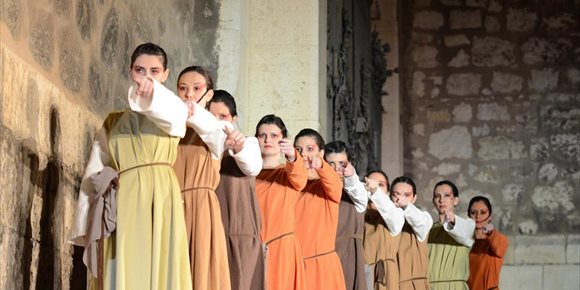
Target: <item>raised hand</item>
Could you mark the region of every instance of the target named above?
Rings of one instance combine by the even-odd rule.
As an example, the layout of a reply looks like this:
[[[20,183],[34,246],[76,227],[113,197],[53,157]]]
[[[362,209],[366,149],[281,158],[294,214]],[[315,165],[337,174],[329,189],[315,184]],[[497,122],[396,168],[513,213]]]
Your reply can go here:
[[[235,129],[228,127],[225,128],[225,132],[227,135],[225,143],[226,147],[226,148],[234,151],[234,153],[238,153],[243,149],[245,141],[245,136],[239,131]]]
[[[490,221],[489,223],[484,226],[483,225],[482,231],[484,234],[489,235],[493,232],[494,228],[493,224]]]
[[[378,181],[374,179],[370,179],[366,177],[365,178],[365,189],[370,192],[373,193],[375,193],[379,186],[379,185]]]
[[[293,146],[292,142],[286,138],[285,138],[278,142],[280,143],[279,144],[281,153],[284,154],[285,157],[288,162],[294,162],[296,159],[295,153],[295,149]]]
[[[455,223],[455,213],[451,211],[447,211],[446,213],[445,211],[445,218],[444,216],[445,221],[446,221],[452,224],[453,226]]]
[[[311,157],[307,157],[306,162],[307,168],[310,169],[318,169],[322,167],[322,161],[320,157],[318,156],[309,156]]]
[[[191,101],[186,101],[185,104],[187,106],[188,110],[188,118],[195,114],[195,104]]]
[[[356,170],[355,169],[353,165],[349,162],[348,161],[346,165],[342,170],[342,172],[343,176],[348,177],[350,177],[354,175]]]
[[[132,79],[137,85],[137,87],[135,91],[135,95],[147,98],[151,97],[153,93],[154,86],[153,82],[153,78],[145,76],[136,76]]]

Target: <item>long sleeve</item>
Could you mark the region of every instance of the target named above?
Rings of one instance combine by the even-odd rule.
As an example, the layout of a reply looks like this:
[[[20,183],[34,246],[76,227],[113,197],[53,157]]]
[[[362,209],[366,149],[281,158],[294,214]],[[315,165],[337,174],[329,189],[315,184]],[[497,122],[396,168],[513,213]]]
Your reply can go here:
[[[490,249],[494,255],[500,258],[503,258],[507,249],[509,244],[509,239],[508,241],[507,237],[500,233],[496,230],[495,229],[489,237],[488,236],[488,240],[490,247]]]
[[[364,213],[368,207],[369,194],[364,185],[360,180],[358,174],[357,176],[356,171],[352,176],[344,178],[344,187],[347,193],[353,202],[355,206],[356,211],[360,213]]]
[[[154,90],[152,96],[148,97],[137,96],[135,93],[136,88],[134,84],[129,88],[128,95],[128,101],[131,110],[144,115],[163,131],[172,136],[183,137],[186,130],[185,123],[187,118],[188,112],[187,106],[174,93],[158,82],[154,80]]]
[[[400,208],[396,207],[392,201],[387,194],[382,191],[379,187],[376,192],[370,195],[369,198],[373,203],[377,209],[379,213],[387,225],[388,229],[392,236],[396,236],[401,233],[402,229],[404,225],[405,221],[404,211]]]
[[[74,216],[72,229],[70,234],[70,238],[69,242],[78,246],[85,246],[86,242],[85,238],[87,227],[87,220],[91,201],[89,193],[94,191],[94,186],[90,179],[91,176],[103,170],[104,166],[111,161],[111,156],[109,152],[107,138],[107,134],[104,128],[101,128],[94,141],[88,163],[85,169],[81,184]]]
[[[406,220],[410,225],[413,229],[418,238],[419,241],[424,241],[428,236],[428,234],[432,226],[433,222],[432,218],[430,214],[417,208],[414,204],[409,203],[404,211],[404,215]]]
[[[307,183],[308,175],[304,162],[300,155],[295,149],[296,159],[294,162],[287,162],[285,165],[285,169],[289,182],[295,190],[299,191],[303,190]]]
[[[474,244],[473,236],[475,228],[475,222],[471,219],[467,219],[461,217],[457,215],[455,217],[455,224],[453,225],[447,221],[443,222],[443,227],[452,238],[459,243],[468,247],[470,247]]]
[[[262,162],[261,153],[258,142],[257,138],[253,137],[246,137],[243,149],[235,155],[233,150],[229,150],[230,155],[235,159],[236,163],[242,172],[247,176],[257,176],[260,172],[262,168]]]
[[[214,159],[220,159],[225,149],[225,141],[227,137],[225,130],[227,128],[233,129],[233,125],[226,121],[220,121],[212,114],[197,104],[194,104],[195,108],[195,113],[187,119],[187,126],[192,127],[208,147]]]
[[[339,204],[341,199],[342,193],[342,186],[339,174],[325,161],[321,159],[322,163],[322,167],[316,169],[323,187],[325,191],[327,197],[331,200]]]

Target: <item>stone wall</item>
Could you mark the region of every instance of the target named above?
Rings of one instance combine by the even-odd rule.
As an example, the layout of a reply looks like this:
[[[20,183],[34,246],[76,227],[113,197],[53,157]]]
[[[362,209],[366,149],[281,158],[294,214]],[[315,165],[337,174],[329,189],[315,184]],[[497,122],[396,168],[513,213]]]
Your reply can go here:
[[[468,201],[476,194],[491,198],[494,214],[493,222],[499,230],[510,235],[511,246],[502,278],[502,289],[559,289],[578,289],[580,266],[578,234],[580,230],[580,20],[580,3],[575,1],[422,0],[402,1],[402,18],[403,92],[404,164],[405,172],[417,181],[420,205],[432,210],[431,195],[435,182],[442,179],[454,180],[461,190],[460,214],[465,215]]]
[[[0,5],[0,70],[1,74],[0,101],[0,268],[0,289],[84,289],[86,271],[79,260],[83,252],[67,243],[81,174],[87,159],[95,132],[108,112],[126,107],[127,71],[130,54],[136,45],[149,41],[160,44],[168,52],[171,75],[167,83],[168,87],[174,88],[176,73],[186,65],[201,64],[216,72],[218,67],[217,36],[221,8],[218,1],[195,1],[175,0],[171,1],[47,0],[30,1],[2,0]]]

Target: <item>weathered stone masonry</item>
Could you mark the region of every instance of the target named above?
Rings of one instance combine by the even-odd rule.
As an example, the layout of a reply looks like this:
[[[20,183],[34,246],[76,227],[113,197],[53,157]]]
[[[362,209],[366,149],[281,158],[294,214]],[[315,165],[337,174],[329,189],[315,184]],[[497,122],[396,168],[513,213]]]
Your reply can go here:
[[[179,69],[192,64],[204,65],[215,71],[218,65],[215,43],[219,9],[219,1],[138,1],[82,0],[30,1],[2,0],[0,8],[0,64],[1,77],[0,99],[0,258],[0,289],[84,289],[86,273],[81,263],[81,250],[67,243],[81,176],[90,151],[95,132],[108,112],[126,107],[127,69],[131,52],[136,45],[148,41],[159,43],[168,52],[171,74],[166,84],[172,88]]]
[[[434,183],[445,178],[456,182],[461,192],[460,215],[466,215],[467,203],[475,194],[490,197],[494,206],[494,225],[510,236],[511,243],[502,280],[503,289],[567,289],[577,289],[580,285],[580,253],[580,59],[580,3],[575,1],[417,0],[403,3],[402,49],[404,57],[403,79],[404,95],[403,123],[405,151],[405,171],[417,180],[422,207],[432,209],[431,196]]]

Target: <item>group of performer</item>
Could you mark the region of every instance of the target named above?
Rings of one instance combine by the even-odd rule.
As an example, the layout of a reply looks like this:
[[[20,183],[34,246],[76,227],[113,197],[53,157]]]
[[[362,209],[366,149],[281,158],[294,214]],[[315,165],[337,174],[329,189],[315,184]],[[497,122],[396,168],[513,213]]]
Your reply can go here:
[[[390,182],[386,174],[379,170],[368,172],[362,182],[349,158],[348,145],[341,141],[326,143],[321,135],[313,129],[303,129],[291,140],[282,118],[272,114],[264,116],[256,125],[255,136],[246,138],[235,126],[238,114],[234,97],[224,90],[216,90],[210,75],[204,67],[193,66],[183,69],[177,80],[177,95],[163,85],[169,75],[166,52],[156,44],[146,43],[137,47],[131,57],[129,72],[132,83],[128,92],[129,109],[109,114],[96,136],[81,184],[70,242],[85,247],[83,259],[87,267],[89,289],[165,289],[170,290],[297,289],[494,289],[498,287],[500,270],[508,242],[506,237],[492,227],[492,206],[486,197],[475,197],[469,202],[468,219],[454,213],[459,201],[459,191],[451,181],[440,181],[433,189],[433,203],[440,217],[434,224],[430,214],[413,205],[417,198],[416,185],[410,177],[401,176]]]

